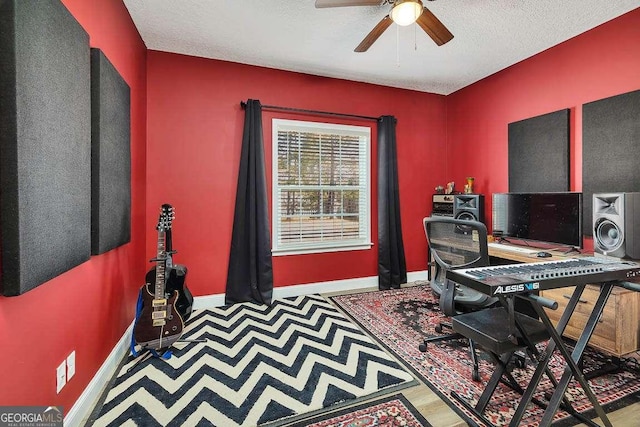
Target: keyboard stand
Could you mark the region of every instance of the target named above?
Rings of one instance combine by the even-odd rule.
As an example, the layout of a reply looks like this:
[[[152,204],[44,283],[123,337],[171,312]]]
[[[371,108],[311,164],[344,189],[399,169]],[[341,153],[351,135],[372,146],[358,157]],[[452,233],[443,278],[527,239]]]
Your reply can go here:
[[[554,415],[562,403],[566,390],[571,379],[575,378],[580,384],[600,419],[606,427],[612,427],[611,423],[584,376],[578,365],[581,359],[588,342],[591,337],[614,285],[613,281],[601,284],[601,291],[593,310],[589,317],[582,333],[571,355],[561,337],[586,285],[577,285],[556,327],[552,323],[544,309],[537,302],[532,304],[540,319],[545,325],[551,336],[527,388],[524,393],[509,425],[514,427],[519,425],[525,412],[526,408],[531,401],[540,381],[548,366],[551,356],[556,348],[560,351],[567,365],[565,371],[557,385],[539,425],[543,427],[550,426]]]
[[[624,364],[623,360],[616,356],[611,356],[611,361],[609,361],[603,366],[599,368],[584,374],[586,379],[589,380],[605,375],[614,373],[618,373],[622,370],[624,370]],[[583,366],[584,365],[579,364],[582,370]]]
[[[544,374],[548,369],[549,363],[555,350],[559,351],[564,361],[564,372],[557,384],[538,426],[549,427],[557,410],[568,401],[564,396],[571,379],[575,378],[592,405],[598,417],[605,427],[612,427],[611,423],[590,387],[581,368],[583,354],[593,334],[614,286],[618,286],[640,293],[640,284],[626,281],[640,279],[640,269],[638,263],[629,261],[619,262],[607,262],[591,257],[584,257],[560,262],[523,264],[516,267],[483,267],[447,271],[446,277],[453,281],[472,288],[491,296],[498,296],[502,305],[507,309],[512,306],[514,297],[523,297],[532,302],[532,307],[547,331],[550,337],[545,350],[536,357],[538,363],[526,389],[515,411],[509,426],[518,427],[530,402],[537,403],[533,396]],[[572,352],[567,347],[561,338],[585,288],[587,283],[599,284],[600,292]],[[543,306],[550,307],[557,303],[532,294],[530,290],[542,290],[566,287],[576,286],[555,328]],[[509,325],[509,331],[513,331],[513,320],[504,323]],[[598,425],[589,419],[588,425]]]

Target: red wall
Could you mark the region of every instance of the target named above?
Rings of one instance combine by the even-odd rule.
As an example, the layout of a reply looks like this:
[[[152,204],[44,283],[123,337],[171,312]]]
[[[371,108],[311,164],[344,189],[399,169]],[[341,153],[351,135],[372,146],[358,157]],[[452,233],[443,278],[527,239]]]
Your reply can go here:
[[[398,155],[402,221],[408,271],[424,270],[426,253],[421,219],[430,212],[430,195],[435,186],[454,180],[461,185],[465,176],[476,176],[476,190],[486,194],[507,189],[507,123],[564,108],[572,108],[572,189],[581,190],[581,104],[640,88],[640,9],[446,97],[172,54],[147,52],[123,4],[109,0],[62,0],[90,35],[92,46],[101,48],[130,85],[132,100],[132,242],[98,257],[19,297],[0,298],[0,339],[5,349],[0,354],[0,365],[6,367],[0,389],[0,405],[63,405],[68,412],[132,320],[136,295],[148,265],[145,261],[155,254],[156,237],[153,229],[161,203],[172,203],[178,211],[173,230],[177,261],[189,267],[188,287],[197,295],[224,293],[244,114],[238,103],[251,97],[268,104],[372,116],[391,114],[398,118]],[[376,275],[377,246],[370,250],[274,258],[275,286]],[[73,349],[77,351],[77,374],[58,396],[55,392],[55,368]],[[264,129],[268,174],[270,182],[271,117],[323,121],[322,117],[264,113]],[[372,240],[377,243],[375,184],[372,190]],[[376,161],[375,123],[342,119],[341,123],[373,126],[373,165]],[[374,166],[371,181],[377,180]]]
[[[256,98],[264,104],[369,116],[394,115],[398,118],[397,130],[401,212],[408,271],[426,269],[426,249],[421,220],[430,212],[430,195],[435,186],[444,183],[445,129],[445,97],[436,95],[186,56],[150,51],[148,55],[148,154],[147,220],[150,224],[157,221],[159,205],[170,202],[176,209],[176,218],[173,224],[174,247],[179,251],[174,260],[189,267],[188,287],[196,295],[222,294],[225,289],[244,116],[239,101]],[[370,250],[278,257],[273,258],[275,286],[281,286],[377,275],[377,245]],[[271,174],[271,119],[275,117],[317,121],[327,120],[321,116],[289,115],[264,111],[263,125],[269,197]],[[339,120],[338,122],[372,127],[372,183],[376,182],[376,123],[362,120]],[[372,241],[377,244],[377,189],[372,187]],[[154,254],[157,239],[151,233],[147,237],[147,254]]]
[[[98,256],[21,296],[8,298],[0,297],[0,340],[3,349],[0,353],[0,365],[3,369],[0,391],[0,405],[62,405],[66,414],[86,387],[133,319],[137,291],[144,279],[145,257],[145,233],[146,101],[146,50],[123,4],[109,0],[62,0],[66,6],[89,34],[91,46],[101,48],[131,87],[132,213],[132,241],[128,244]],[[76,374],[60,393],[56,394],[56,368],[74,349],[76,353]]]
[[[477,191],[488,195],[494,192],[508,191],[508,139],[507,128],[509,123],[570,107],[571,191],[582,191],[582,104],[627,92],[640,89],[640,8],[456,92],[447,97],[447,175],[460,183],[465,176],[474,176]],[[487,218],[491,218],[491,197],[486,208]],[[593,248],[590,239],[584,246]]]

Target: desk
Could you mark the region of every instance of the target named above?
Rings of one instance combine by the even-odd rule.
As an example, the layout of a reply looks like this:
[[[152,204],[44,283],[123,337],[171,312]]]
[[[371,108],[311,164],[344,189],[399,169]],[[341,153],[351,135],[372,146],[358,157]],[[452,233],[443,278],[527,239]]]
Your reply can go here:
[[[566,257],[568,256],[560,252],[534,248],[528,246],[524,246],[509,244],[492,244],[488,248],[489,255],[491,258],[495,258],[512,262],[526,263],[559,260],[568,258]],[[549,257],[537,257],[536,253],[540,251],[548,252],[553,256]],[[534,254],[528,254],[511,250],[508,248],[523,249],[530,250]]]
[[[640,293],[619,287],[614,287],[602,315],[599,320],[589,345],[615,357],[620,357],[640,349]],[[587,285],[580,299],[574,312],[567,325],[563,335],[574,340],[578,339],[597,300],[600,288],[596,285]],[[567,256],[559,252],[549,251],[554,256],[547,258],[540,258],[534,255],[529,255],[504,249],[499,249],[493,245],[488,248],[493,264],[517,262],[540,262],[545,261],[567,259]],[[546,310],[553,324],[556,326],[574,289],[573,287],[541,291],[540,295],[555,301],[559,303],[559,309],[554,311]],[[514,247],[530,249],[535,251],[535,249],[523,246],[504,244],[505,248]],[[590,256],[593,254],[580,254],[584,256]]]

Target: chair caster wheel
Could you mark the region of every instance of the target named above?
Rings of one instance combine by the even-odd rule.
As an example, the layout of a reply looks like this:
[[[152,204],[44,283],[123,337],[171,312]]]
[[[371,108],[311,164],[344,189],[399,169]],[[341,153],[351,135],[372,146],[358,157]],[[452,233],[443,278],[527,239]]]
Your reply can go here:
[[[426,343],[424,343],[419,345],[419,350],[424,353],[425,352],[427,351],[427,347]]]
[[[443,331],[442,326],[440,325],[435,326],[435,332],[439,333],[440,335]]]
[[[514,361],[514,364],[516,368],[522,369],[526,367],[526,360],[522,357],[516,357]]]
[[[479,373],[477,369],[473,369],[472,374],[472,380],[478,382],[480,381],[480,378]]]

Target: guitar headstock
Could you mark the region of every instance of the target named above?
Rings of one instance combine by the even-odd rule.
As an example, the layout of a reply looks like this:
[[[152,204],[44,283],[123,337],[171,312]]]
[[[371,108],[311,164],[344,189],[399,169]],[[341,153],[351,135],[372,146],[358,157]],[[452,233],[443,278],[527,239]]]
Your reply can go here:
[[[161,211],[159,217],[157,227],[156,227],[158,231],[165,231],[171,228],[172,221],[175,217],[175,212],[173,207],[169,204],[163,204],[161,207]]]

